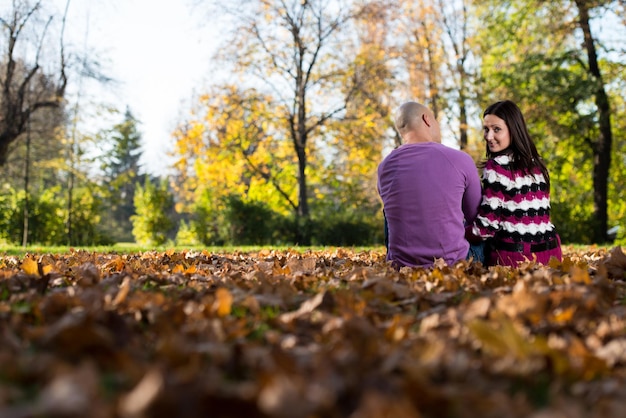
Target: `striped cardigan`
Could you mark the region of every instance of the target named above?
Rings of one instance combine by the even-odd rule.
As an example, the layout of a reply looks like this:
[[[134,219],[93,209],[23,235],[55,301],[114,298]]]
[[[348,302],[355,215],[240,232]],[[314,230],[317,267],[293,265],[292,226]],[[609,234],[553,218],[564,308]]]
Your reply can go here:
[[[487,238],[495,237],[497,241],[531,243],[538,243],[548,241],[556,237],[555,227],[550,220],[550,207],[549,186],[539,168],[534,168],[531,174],[525,174],[518,170],[512,170],[510,166],[511,157],[507,155],[501,155],[487,161],[483,171],[483,195],[478,215],[471,230],[472,235]]]

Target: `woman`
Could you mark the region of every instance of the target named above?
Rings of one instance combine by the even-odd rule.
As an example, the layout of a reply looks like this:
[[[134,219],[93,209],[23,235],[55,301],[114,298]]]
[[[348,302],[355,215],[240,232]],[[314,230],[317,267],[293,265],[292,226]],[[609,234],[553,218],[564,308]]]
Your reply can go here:
[[[517,105],[510,100],[495,102],[485,110],[483,116],[483,125],[487,159],[482,167],[483,195],[477,218],[466,230],[466,236],[470,242],[489,239],[490,245],[485,259],[487,265],[497,264],[515,266],[521,261],[532,260],[545,264],[553,257],[562,260],[560,239],[550,219],[550,182],[548,170],[539,156],[536,148],[530,136],[523,116]]]

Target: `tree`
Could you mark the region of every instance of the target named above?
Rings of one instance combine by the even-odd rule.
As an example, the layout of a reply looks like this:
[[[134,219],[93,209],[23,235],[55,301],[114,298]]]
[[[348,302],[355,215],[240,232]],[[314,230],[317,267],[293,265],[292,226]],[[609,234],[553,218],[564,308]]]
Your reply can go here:
[[[605,242],[608,222],[608,187],[610,162],[612,153],[611,109],[607,92],[610,82],[603,80],[596,48],[597,40],[593,37],[589,23],[591,9],[606,17],[617,4],[613,1],[587,2],[545,2],[534,0],[520,0],[511,2],[481,2],[479,8],[482,12],[482,81],[485,91],[484,98],[493,99],[508,96],[521,103],[529,120],[533,122],[544,155],[551,155],[553,160],[550,171],[555,179],[564,181],[570,184],[552,183],[574,199],[561,196],[570,213],[563,220],[573,219],[580,214],[580,206],[571,204],[586,194],[585,188],[588,183],[593,190],[591,200],[582,204],[593,204],[592,212],[583,222],[592,231],[590,240],[598,243]],[[581,170],[586,165],[592,173],[592,182],[578,181]],[[497,30],[500,35],[496,43],[493,35]],[[571,171],[558,173],[569,166]],[[572,161],[573,156],[578,156],[579,161]]]
[[[472,59],[472,50],[470,42],[470,21],[468,0],[461,0],[452,2],[438,0],[435,7],[438,11],[439,23],[447,40],[443,41],[444,51],[452,50],[452,53],[446,53],[445,61],[449,77],[443,78],[449,80],[445,86],[446,95],[449,101],[456,105],[447,104],[458,113],[455,118],[449,118],[458,120],[459,143],[460,149],[468,150],[469,134],[468,109],[472,109],[472,104],[475,94],[473,90],[474,69],[475,63]]]
[[[432,109],[436,117],[438,118],[444,104],[442,93],[443,89],[441,73],[444,63],[443,49],[440,41],[442,30],[438,23],[432,0],[426,0],[413,1],[406,0],[397,3],[394,18],[396,25],[396,35],[394,47],[398,53],[397,59],[403,63],[397,75],[403,82],[401,89],[405,102],[408,98],[424,103]]]
[[[590,26],[590,10],[596,7],[603,6],[612,2],[600,1],[576,0],[575,4],[578,9],[578,26],[582,30],[584,39],[584,46],[587,56],[587,62],[581,61],[581,65],[585,67],[595,87],[594,95],[598,118],[598,133],[596,138],[586,138],[593,152],[594,213],[597,224],[595,228],[595,242],[600,243],[607,241],[608,219],[608,183],[610,168],[612,143],[611,112],[609,98],[606,92],[605,85],[598,61],[596,46],[597,42]]]
[[[107,217],[110,221],[111,236],[117,241],[132,241],[132,226],[130,220],[131,216],[135,214],[134,197],[137,183],[143,183],[143,176],[140,172],[140,166],[139,161],[142,155],[141,144],[141,135],[137,128],[138,121],[134,117],[128,108],[124,115],[124,120],[111,128],[102,132],[98,135],[101,143],[107,144],[108,148],[103,155],[101,167],[104,177],[104,184],[107,190],[108,200],[108,212]]]
[[[353,60],[347,67],[345,73],[345,95],[350,97],[342,117],[331,121],[324,130],[326,153],[324,164],[314,173],[317,177],[313,191],[315,198],[312,205],[317,222],[316,231],[328,229],[329,233],[321,237],[323,243],[330,243],[329,239],[346,241],[350,237],[340,237],[339,224],[347,228],[354,227],[352,232],[346,234],[356,237],[363,224],[370,224],[369,239],[374,235],[371,231],[382,230],[377,220],[383,220],[380,211],[381,207],[376,185],[376,170],[384,151],[399,144],[399,138],[393,126],[392,114],[393,92],[397,86],[396,75],[397,66],[392,65],[397,51],[394,47],[393,18],[398,11],[393,7],[381,7],[370,7],[354,18],[357,42]]]
[[[29,236],[29,217],[31,194],[35,199],[45,190],[56,186],[60,179],[58,171],[51,167],[54,161],[61,156],[62,144],[58,139],[59,127],[62,123],[63,116],[60,109],[45,109],[36,114],[28,121],[26,131],[23,135],[24,139],[13,143],[11,147],[11,151],[5,164],[0,167],[0,177],[5,186],[24,190],[23,221],[23,235],[22,244],[25,245],[30,241]]]
[[[133,235],[138,243],[154,245],[161,245],[165,243],[169,237],[174,227],[174,222],[171,216],[174,208],[174,202],[165,180],[152,180],[147,176],[143,186],[138,183],[134,200],[136,214],[130,217],[133,225]]]
[[[11,10],[7,12],[8,17],[0,17],[0,21],[6,41],[6,50],[2,51],[0,82],[0,166],[5,164],[10,151],[9,146],[27,130],[29,121],[44,108],[61,108],[67,83],[66,66],[62,34],[60,43],[58,69],[56,75],[45,73],[40,60],[44,42],[48,37],[47,31],[54,17],[50,15],[42,24],[36,21],[43,15],[42,1],[37,1],[32,7],[28,1],[14,0]],[[35,35],[39,39],[35,46],[35,53],[33,57],[18,57],[19,45],[28,41],[27,31],[31,24],[40,32]]]
[[[306,226],[310,217],[307,175],[312,144],[321,129],[328,121],[345,111],[347,97],[342,94],[343,69],[344,57],[339,46],[348,41],[339,37],[340,32],[355,15],[344,1],[256,0],[246,2],[246,7],[227,8],[226,11],[240,23],[234,30],[235,37],[223,51],[228,60],[232,59],[234,70],[253,79],[257,84],[264,83],[275,98],[275,113],[285,126],[281,136],[289,140],[297,160],[298,195],[295,210],[298,243],[307,244],[311,241]]]
[[[192,226],[200,233],[198,239],[205,243],[219,242],[227,238],[217,223],[217,219],[224,220],[229,210],[227,202],[236,202],[235,196],[248,205],[263,204],[268,205],[279,214],[293,213],[297,208],[297,188],[295,166],[295,159],[289,151],[289,142],[275,138],[279,130],[274,123],[272,97],[260,93],[254,89],[243,90],[234,86],[216,86],[200,98],[193,116],[185,125],[176,130],[175,154],[178,158],[174,165],[177,176],[173,183],[178,197],[177,201],[178,211],[192,215]],[[195,228],[196,224],[204,227]]]

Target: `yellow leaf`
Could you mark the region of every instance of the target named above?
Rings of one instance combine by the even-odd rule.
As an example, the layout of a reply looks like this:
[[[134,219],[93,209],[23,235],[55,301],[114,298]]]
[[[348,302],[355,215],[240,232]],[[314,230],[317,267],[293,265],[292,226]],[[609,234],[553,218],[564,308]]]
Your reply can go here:
[[[558,308],[554,310],[552,317],[553,321],[557,323],[566,323],[570,321],[571,321],[576,310],[576,306],[570,306],[570,307],[563,309]]]
[[[185,270],[185,274],[192,274],[196,272],[197,271],[197,267],[194,265],[192,265]]]
[[[550,268],[557,269],[561,266],[562,263],[556,257],[552,256],[549,261],[548,264]]]
[[[468,327],[475,336],[481,343],[486,350],[500,356],[511,355],[517,358],[522,359],[526,358],[535,351],[532,345],[525,341],[524,337],[516,330],[514,325],[508,318],[502,317],[491,323],[487,321],[477,319],[468,323]]]
[[[172,273],[181,273],[185,271],[184,267],[180,264],[178,264],[172,269]]]
[[[232,302],[233,298],[231,293],[225,288],[218,288],[215,295],[216,299],[213,306],[215,311],[217,312],[218,316],[225,316],[231,313]]]
[[[53,269],[53,266],[49,265],[44,265],[42,269],[43,274],[46,275],[50,273]]]
[[[571,279],[572,277],[572,282],[576,283],[589,284],[591,283],[591,280],[588,271],[577,266],[573,266],[570,271]]]
[[[561,268],[564,273],[570,273],[571,270],[574,265],[575,265],[573,260],[569,257],[565,257],[562,262],[561,264]]]
[[[39,275],[38,263],[35,261],[29,258],[25,258],[21,266],[23,271],[28,274],[31,275]]]
[[[478,320],[474,320],[468,324],[468,327],[474,335],[481,343],[485,349],[499,355],[504,355],[509,351],[507,346],[501,337],[500,333],[489,325],[486,321]]]

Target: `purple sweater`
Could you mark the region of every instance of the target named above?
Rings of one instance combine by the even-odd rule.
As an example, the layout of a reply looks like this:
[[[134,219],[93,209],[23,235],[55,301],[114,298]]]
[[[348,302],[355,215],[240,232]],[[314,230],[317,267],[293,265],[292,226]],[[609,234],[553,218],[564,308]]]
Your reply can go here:
[[[450,265],[467,257],[469,244],[464,237],[464,223],[472,223],[476,216],[481,197],[481,184],[475,164],[469,155],[461,151],[450,148],[438,143],[429,143],[406,144],[392,151],[381,163],[378,168],[378,191],[382,200],[389,230],[389,244],[387,259],[401,266],[431,266],[436,258],[442,258]]]

